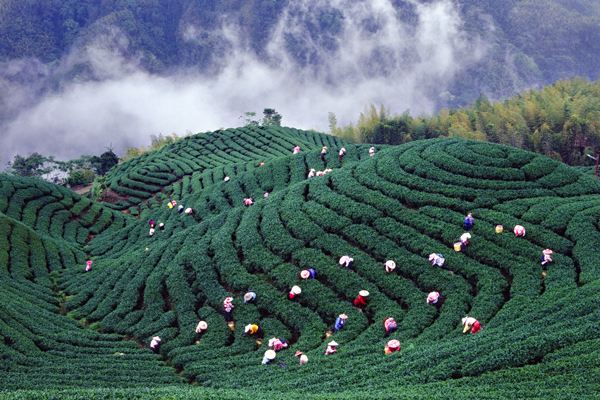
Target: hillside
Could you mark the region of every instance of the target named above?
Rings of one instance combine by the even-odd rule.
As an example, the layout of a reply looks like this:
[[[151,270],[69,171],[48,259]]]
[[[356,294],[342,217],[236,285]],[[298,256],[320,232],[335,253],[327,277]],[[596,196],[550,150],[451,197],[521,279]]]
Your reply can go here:
[[[288,128],[239,128],[196,135],[118,166],[109,175],[110,188],[121,198],[117,203],[94,203],[64,189],[37,180],[0,176],[0,336],[0,397],[11,399],[36,398],[43,395],[65,398],[314,398],[574,398],[592,398],[598,389],[600,365],[600,271],[596,259],[599,243],[600,186],[594,177],[543,156],[507,146],[454,139],[434,139],[381,148],[370,158],[367,145],[345,145],[349,153],[340,163],[335,154],[344,143],[330,136]],[[463,232],[462,218],[470,210],[476,219],[471,242],[464,253],[453,252],[452,246]],[[384,356],[384,318],[394,316],[399,328],[390,337],[401,341],[401,352]],[[289,344],[270,365],[260,365],[270,337],[285,338]],[[484,327],[477,335],[462,335],[461,317],[476,317]],[[244,325],[257,321],[265,333],[263,344],[243,335]],[[327,175],[307,179],[309,169],[324,170],[319,154],[322,144],[329,146]],[[229,330],[223,315],[223,299],[233,296],[235,330]],[[341,312],[349,315],[345,328],[328,338],[326,333]],[[554,261],[543,275],[539,257],[544,248],[554,249]],[[359,289],[371,292],[364,311],[351,304]],[[439,308],[425,303],[428,292],[439,290],[445,299]],[[195,210],[192,215],[180,214],[166,206],[170,199]],[[444,268],[433,267],[426,258],[433,252],[445,255]],[[316,280],[300,280],[299,271],[309,266],[317,269]],[[341,268],[337,259],[346,253],[354,258],[353,269]],[[158,334],[163,340],[158,355],[149,350],[150,339]],[[148,236],[149,219],[164,223],[166,228]],[[256,303],[244,304],[241,297],[249,288],[257,293]],[[193,332],[199,320],[208,321],[208,331],[200,337]],[[322,355],[331,339],[339,343],[337,354]],[[526,236],[518,239],[511,232],[516,223],[526,227]],[[301,285],[302,293],[293,301],[287,298],[292,285]],[[298,365],[295,350],[308,354],[308,365]],[[392,273],[385,273],[384,262],[391,258],[398,265]],[[254,205],[244,208],[243,198],[254,197]],[[94,260],[92,271],[84,272],[87,258]],[[497,224],[505,225],[505,233],[494,233]],[[299,155],[290,154],[296,144],[303,148]]]

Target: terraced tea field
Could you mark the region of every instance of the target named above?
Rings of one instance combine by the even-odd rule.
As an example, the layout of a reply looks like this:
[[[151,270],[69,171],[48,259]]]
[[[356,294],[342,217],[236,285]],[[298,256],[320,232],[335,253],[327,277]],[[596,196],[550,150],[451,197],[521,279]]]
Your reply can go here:
[[[287,128],[239,128],[198,135],[117,166],[107,177],[116,203],[94,203],[67,190],[40,181],[0,176],[0,398],[252,398],[256,399],[305,398],[594,398],[600,394],[600,262],[600,185],[593,177],[545,157],[505,146],[451,139],[435,139],[379,149],[370,158],[367,146],[352,145],[330,136]],[[462,218],[470,211],[476,219],[466,251],[456,253],[452,247],[464,231]],[[269,365],[260,364],[271,337],[284,338],[288,344]],[[463,334],[462,317],[475,316],[483,328],[478,334]],[[223,311],[223,300],[233,297],[235,329],[228,327]],[[264,341],[244,334],[244,327],[255,322],[263,329]],[[365,309],[355,307],[352,301],[361,289],[370,292]],[[401,341],[401,351],[384,356],[384,345],[392,338]],[[544,272],[539,259],[545,248],[553,249],[553,261]],[[399,328],[386,337],[382,321],[393,315]],[[430,291],[440,291],[444,301],[436,307],[425,302]],[[433,252],[445,255],[444,267],[432,266],[427,257]],[[349,316],[340,332],[330,332],[338,314]],[[301,280],[299,272],[310,267],[316,270],[316,279]],[[352,269],[337,263],[342,254],[354,257]],[[148,346],[155,335],[163,339],[156,355]],[[199,320],[208,322],[208,330],[200,336],[194,331]],[[515,225],[524,225],[527,235],[518,238],[511,232]],[[301,286],[302,292],[291,301],[287,295],[293,285]],[[332,339],[339,344],[336,354],[323,354]],[[249,289],[257,294],[255,302],[244,303],[243,296]],[[308,364],[300,365],[294,354],[299,350],[308,356]],[[165,225],[149,236],[148,220]],[[323,176],[307,177],[311,169],[319,170],[332,169]],[[385,260],[395,260],[395,271],[386,273]],[[327,164],[320,159],[321,146],[328,146]],[[193,208],[193,214],[179,213],[178,205]],[[341,161],[336,155],[343,145],[348,153]],[[92,271],[85,272],[85,260],[93,260]],[[252,206],[243,206],[246,198],[253,198]],[[496,233],[495,226],[504,225],[504,233]],[[296,144],[302,151],[291,155]]]

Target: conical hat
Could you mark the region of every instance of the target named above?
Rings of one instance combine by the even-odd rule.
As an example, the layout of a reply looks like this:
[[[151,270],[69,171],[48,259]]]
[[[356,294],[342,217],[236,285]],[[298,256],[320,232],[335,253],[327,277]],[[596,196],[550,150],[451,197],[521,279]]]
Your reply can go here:
[[[328,346],[334,347],[338,346],[338,343],[332,340],[332,342],[331,340],[328,344]]]
[[[393,339],[393,340],[388,341],[387,346],[391,349],[395,349],[400,348],[400,341],[398,340]]]
[[[295,285],[291,289],[291,293],[295,294],[296,295],[301,294],[301,289],[300,287]]]
[[[270,349],[265,351],[264,356],[267,360],[272,360],[276,358],[276,352],[273,350]]]
[[[308,279],[310,276],[310,272],[307,270],[302,270],[300,273],[301,278],[304,279]]]
[[[363,297],[368,297],[370,293],[366,290],[361,290],[360,292],[359,290],[359,295]]]

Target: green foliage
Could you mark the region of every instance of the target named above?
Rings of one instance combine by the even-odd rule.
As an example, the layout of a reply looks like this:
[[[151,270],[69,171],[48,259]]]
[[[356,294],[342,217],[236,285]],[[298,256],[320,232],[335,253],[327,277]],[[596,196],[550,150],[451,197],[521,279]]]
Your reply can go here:
[[[52,157],[46,157],[36,152],[26,157],[17,154],[12,161],[8,164],[10,172],[16,175],[26,177],[40,177],[50,172],[54,169],[51,165],[54,161]]]
[[[374,157],[368,156],[369,145],[353,145],[330,136],[280,127],[245,127],[192,136],[120,164],[95,182],[125,196],[120,206],[92,201],[40,180],[0,175],[0,382],[2,398],[274,398],[353,399],[366,398],[551,398],[594,397],[600,364],[600,331],[598,324],[600,273],[597,262],[600,184],[594,179],[548,157],[507,146],[452,138],[414,141],[398,146],[378,147]],[[308,170],[325,168],[318,154],[325,144],[334,155],[342,145],[348,150],[343,161],[329,156],[327,175],[307,179]],[[471,211],[476,220],[467,250],[457,253],[451,248],[463,231],[462,220]],[[271,337],[285,338],[289,344],[270,366],[259,363]],[[463,336],[460,319],[471,314],[484,325],[481,334]],[[235,329],[230,331],[222,313],[224,297],[233,296]],[[244,324],[259,323],[265,335],[262,343],[243,335]],[[371,292],[366,309],[360,311],[351,304],[359,289]],[[349,315],[345,328],[328,338],[326,334],[340,313]],[[401,353],[384,356],[383,347],[390,337],[402,341]],[[386,338],[381,322],[390,315],[398,321],[398,330]],[[424,299],[433,289],[445,296],[441,307],[429,306]],[[553,262],[543,271],[539,258],[544,248],[554,249]],[[432,267],[426,258],[432,252],[445,254],[445,267]],[[188,216],[166,206],[171,199],[195,211]],[[337,354],[325,357],[326,343],[333,338],[340,344]],[[154,355],[147,346],[154,335],[162,337],[160,352]],[[312,266],[317,272],[315,280],[301,280],[298,272]],[[337,259],[346,253],[354,258],[353,269],[341,267]],[[526,226],[527,236],[518,239],[510,232],[515,224]],[[257,292],[256,302],[244,304],[241,297],[248,289]],[[286,296],[292,285],[301,285],[302,293],[292,301]],[[199,320],[207,321],[209,330],[200,336],[194,330]],[[148,220],[166,224],[150,237]],[[298,366],[297,349],[309,356],[308,366]],[[397,269],[386,274],[383,263],[392,258]],[[92,271],[84,272],[86,259],[94,260]],[[244,207],[243,198],[254,197],[254,206]],[[292,156],[291,149],[298,143],[303,151]],[[504,234],[494,232],[497,224],[505,225]]]
[[[389,116],[384,108],[377,110],[372,104],[366,112],[361,114],[356,126],[350,125],[344,128],[337,128],[332,131],[337,136],[364,143],[400,144],[412,140],[439,137],[457,137],[505,144],[540,153],[573,165],[588,165],[593,162],[586,157],[586,153],[597,153],[600,149],[600,83],[576,79],[568,81],[561,81],[540,90],[532,90],[502,102],[491,103],[487,98],[481,97],[469,108],[443,110],[433,118],[413,117],[406,113],[399,116]]]

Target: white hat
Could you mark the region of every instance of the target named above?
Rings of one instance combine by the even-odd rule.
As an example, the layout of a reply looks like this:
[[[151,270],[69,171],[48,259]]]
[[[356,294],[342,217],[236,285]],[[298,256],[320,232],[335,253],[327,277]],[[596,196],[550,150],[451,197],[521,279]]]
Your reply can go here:
[[[201,321],[199,322],[197,327],[202,330],[206,330],[208,327],[208,325],[206,321]]]
[[[464,232],[461,236],[461,239],[467,238],[465,239],[471,239],[471,234],[467,232],[465,234]]]
[[[230,177],[229,176],[225,176],[224,179],[225,183],[226,182],[230,180]]]
[[[300,364],[303,365],[307,364],[308,360],[308,358],[306,354],[302,354],[301,356],[300,354]]]
[[[275,342],[279,340],[278,338],[270,338],[268,342],[268,346],[271,347],[275,344]]]
[[[298,286],[296,285],[291,288],[291,293],[295,294],[296,295],[302,294],[301,293],[301,288]]]
[[[185,209],[185,213],[187,214],[191,214],[192,212],[192,208],[189,208],[189,207]]]
[[[246,333],[250,332],[251,328],[251,324],[249,324],[245,326],[244,332]]]
[[[395,339],[388,341],[387,346],[387,347],[391,349],[395,349],[400,348],[400,341]]]
[[[254,299],[255,295],[255,293],[253,292],[248,292],[244,294],[243,298],[245,302],[248,302]]]
[[[331,340],[328,344],[328,346],[334,347],[338,346],[338,343],[332,340],[332,342]]]
[[[302,270],[300,273],[301,278],[304,279],[308,279],[310,276],[310,272],[307,270]]]
[[[273,350],[270,349],[265,351],[264,356],[267,360],[272,360],[276,358],[276,352]]]
[[[361,290],[360,292],[359,290],[359,295],[363,297],[367,297],[369,296],[369,292],[366,290]]]
[[[385,264],[386,270],[393,271],[396,267],[396,263],[392,260],[387,260]]]
[[[158,336],[154,336],[152,339],[152,340],[160,342],[161,340],[162,339]]]
[[[543,254],[546,255],[554,254],[552,253],[554,252],[550,249],[545,249],[544,251],[543,249]]]
[[[344,320],[348,318],[349,317],[345,314],[343,313],[339,315],[339,319],[340,318]]]

